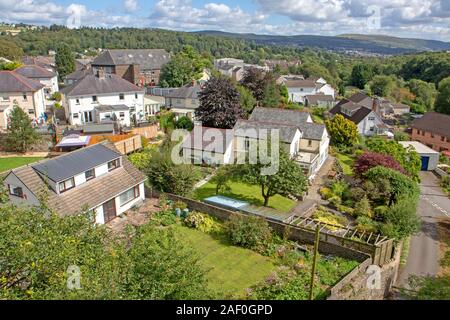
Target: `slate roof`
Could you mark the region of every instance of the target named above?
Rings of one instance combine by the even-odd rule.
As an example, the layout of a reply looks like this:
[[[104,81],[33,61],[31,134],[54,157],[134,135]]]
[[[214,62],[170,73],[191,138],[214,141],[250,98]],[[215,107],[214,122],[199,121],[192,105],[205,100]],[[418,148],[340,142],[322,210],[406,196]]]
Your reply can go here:
[[[450,115],[447,115],[435,112],[427,112],[419,119],[414,120],[411,127],[433,133],[441,135],[441,136],[450,137]]]
[[[162,49],[115,49],[113,50],[107,50],[97,57],[91,64],[93,66],[104,66],[123,65],[127,65],[138,64],[141,70],[154,70],[161,69],[162,66],[170,61],[170,54],[166,50]]]
[[[356,124],[358,124],[373,111],[372,110],[363,106],[356,104],[351,101],[344,99],[334,107],[330,110],[330,113],[334,115],[340,114],[341,115],[345,118],[350,120]],[[351,115],[353,116],[349,116],[341,111],[342,107],[344,107],[350,110],[352,110],[350,109],[357,110]]]
[[[165,97],[169,98],[190,99],[198,99],[198,95],[201,91],[201,87],[197,84],[193,86],[191,85],[190,85],[179,88],[172,91]]]
[[[108,74],[101,78],[93,74],[88,74],[83,78],[76,82],[60,90],[62,93],[68,96],[79,96],[88,95],[105,94],[114,93],[137,92],[143,92],[144,90],[114,74],[108,75]]]
[[[214,148],[215,152],[224,154],[229,146],[232,142],[233,138],[232,130],[228,129],[223,129],[204,127],[195,127],[189,134],[185,139],[183,143],[183,148],[191,149],[196,150],[204,150],[209,147],[208,151],[213,149],[209,149]],[[205,135],[206,130],[213,130],[222,134],[222,139],[218,141],[221,143],[215,144],[214,138]],[[214,147],[210,145],[213,143]],[[195,139],[199,139],[196,142]],[[211,135],[215,133],[213,132]]]
[[[56,74],[41,67],[37,65],[25,65],[15,70],[15,72],[25,77],[30,78],[52,78],[56,76]]]
[[[95,111],[96,110],[100,112],[104,112],[121,111],[128,111],[129,109],[129,107],[125,105],[103,105],[95,107]]]
[[[0,71],[0,92],[34,92],[44,87],[40,82],[25,77],[13,71]]]
[[[314,81],[307,79],[304,80],[300,79],[298,80],[287,80],[283,83],[289,88],[316,88],[316,84]]]
[[[44,190],[48,190],[49,194],[48,205],[62,216],[78,214],[85,205],[89,209],[94,208],[139,184],[145,181],[146,177],[128,161],[126,157],[122,157],[122,166],[104,175],[87,182],[79,186],[59,195],[47,186],[41,176],[35,171],[31,165],[15,169],[11,171],[22,181],[33,194],[37,196]],[[106,142],[100,144],[114,152],[118,152],[112,143]],[[89,150],[99,144],[85,148],[71,153],[77,153],[85,150]]]
[[[260,121],[238,120],[234,128],[235,136],[244,137],[248,137],[258,139],[258,134],[262,134],[259,130],[263,129],[268,130],[267,134],[270,135],[270,130],[278,129],[280,136],[280,140],[285,143],[292,143],[297,131],[300,131],[298,127],[294,125],[290,125],[285,123],[279,123]],[[240,132],[240,130],[248,130],[253,129],[247,132]]]
[[[316,104],[320,101],[333,101],[335,100],[333,96],[331,95],[318,94],[316,95],[306,95],[306,98],[310,104]]]
[[[93,168],[97,166],[121,157],[121,154],[108,148],[101,144],[96,144],[91,147],[83,149],[63,155],[53,159],[42,161],[37,164],[31,165],[34,169],[54,182],[60,182]]]
[[[311,123],[306,123],[300,127],[303,133],[303,138],[311,140],[322,140],[323,134],[324,136],[325,126],[321,124]]]
[[[70,80],[74,80],[76,81],[80,79],[89,74],[93,74],[93,70],[89,68],[90,69],[83,69],[75,71],[65,76],[65,79]]]

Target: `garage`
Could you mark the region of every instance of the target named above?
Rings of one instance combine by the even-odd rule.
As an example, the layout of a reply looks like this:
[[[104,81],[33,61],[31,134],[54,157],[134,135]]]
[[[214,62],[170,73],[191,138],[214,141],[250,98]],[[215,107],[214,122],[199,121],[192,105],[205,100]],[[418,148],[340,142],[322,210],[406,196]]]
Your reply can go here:
[[[439,160],[439,152],[438,152],[419,142],[415,141],[402,141],[398,142],[405,148],[411,147],[418,153],[421,158],[421,171],[430,171],[435,170],[438,164]]]

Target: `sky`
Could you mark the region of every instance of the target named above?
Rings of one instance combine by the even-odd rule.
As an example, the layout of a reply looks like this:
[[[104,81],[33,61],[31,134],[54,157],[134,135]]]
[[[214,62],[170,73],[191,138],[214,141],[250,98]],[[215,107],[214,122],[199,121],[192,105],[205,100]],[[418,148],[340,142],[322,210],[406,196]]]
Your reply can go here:
[[[183,31],[216,30],[231,32],[285,35],[310,34],[319,35],[337,35],[346,33],[381,34],[394,36],[441,40],[450,42],[450,0],[240,0],[216,0],[212,1],[200,0],[0,0],[0,21],[15,23],[19,22],[42,25],[59,24],[74,28],[82,26],[113,27],[142,27],[170,29]]]

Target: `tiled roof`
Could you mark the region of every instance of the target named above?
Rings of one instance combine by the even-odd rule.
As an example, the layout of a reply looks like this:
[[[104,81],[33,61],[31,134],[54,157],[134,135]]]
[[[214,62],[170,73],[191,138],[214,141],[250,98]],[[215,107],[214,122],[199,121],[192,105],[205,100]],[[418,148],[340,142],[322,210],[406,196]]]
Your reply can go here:
[[[145,181],[146,177],[129,162],[126,157],[122,157],[123,166],[104,175],[87,182],[73,189],[59,195],[47,186],[39,174],[30,166],[25,166],[12,171],[27,187],[36,197],[44,191],[48,191],[48,205],[62,216],[77,214],[85,207],[92,209],[111,199],[137,185]],[[103,145],[115,152],[119,152],[115,148],[113,144],[104,142]]]
[[[319,102],[317,101],[333,101],[335,100],[333,96],[331,95],[318,94],[316,95],[307,95],[306,98],[310,104],[315,104]]]
[[[13,71],[0,71],[0,92],[34,92],[45,87],[40,82],[25,77]]]
[[[66,87],[61,90],[62,93],[68,96],[77,96],[90,95],[114,93],[137,92],[143,92],[144,90],[114,74],[109,75],[107,74],[102,78],[92,74],[88,74],[83,78],[76,82]]]
[[[411,127],[414,128],[434,133],[443,136],[450,137],[450,115],[447,115],[435,112],[427,112],[419,119],[414,120]]]
[[[37,65],[25,65],[15,70],[15,72],[25,77],[30,78],[52,78],[56,76],[56,74],[41,67]]]
[[[306,79],[307,80],[298,79],[300,80],[287,80],[283,83],[289,88],[314,88],[316,87],[316,83],[314,81]]]
[[[198,99],[198,95],[201,91],[201,87],[200,86],[196,84],[197,85],[190,85],[179,88],[172,91],[165,97],[169,98],[192,99]]]
[[[339,114],[355,123],[355,124],[359,124],[362,120],[372,112],[372,110],[363,106],[361,106],[352,102],[348,100],[344,99],[338,104],[330,110],[331,114],[335,115]],[[343,107],[350,110],[350,109],[357,110],[351,115],[353,116],[349,116],[341,111]]]
[[[116,50],[107,50],[95,59],[92,63],[93,66],[104,66],[123,65],[127,65],[138,64],[141,70],[154,69],[161,69],[162,66],[170,61],[170,54],[166,50],[162,49],[129,49],[125,50],[121,49]]]

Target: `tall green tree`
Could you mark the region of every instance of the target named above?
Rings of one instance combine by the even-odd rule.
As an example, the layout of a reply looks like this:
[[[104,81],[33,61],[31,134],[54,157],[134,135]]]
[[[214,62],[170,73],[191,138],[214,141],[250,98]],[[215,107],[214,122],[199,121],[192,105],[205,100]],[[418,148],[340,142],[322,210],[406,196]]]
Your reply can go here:
[[[373,94],[382,97],[386,97],[390,96],[390,95],[393,90],[395,86],[395,81],[392,76],[378,75],[373,77],[373,78],[370,82],[370,88]]]
[[[11,113],[9,117],[9,123],[7,128],[6,143],[7,149],[11,151],[20,152],[24,153],[29,150],[31,146],[39,140],[39,136],[31,124],[31,120],[25,112],[17,105],[17,101],[14,101],[15,104]]]
[[[270,81],[269,84],[268,82],[264,91],[264,97],[262,101],[262,105],[265,107],[269,107],[276,108],[280,107],[280,102],[281,104],[282,100],[279,87],[278,86],[275,82],[276,81]]]
[[[58,73],[60,78],[64,78],[67,75],[75,71],[75,57],[70,47],[66,44],[61,44],[58,48],[56,53],[55,60],[55,61],[57,68]]]
[[[325,121],[326,126],[329,134],[330,134],[332,144],[336,146],[352,146],[357,143],[359,134],[358,132],[358,128],[355,123],[338,114],[333,119],[329,119]]]
[[[438,93],[435,104],[435,110],[438,112],[446,114],[450,114],[450,77],[448,77],[444,79],[439,83]]]
[[[10,60],[18,60],[22,57],[24,53],[22,48],[21,48],[14,42],[10,41],[6,39],[0,39],[0,57],[3,57]]]
[[[371,80],[374,75],[374,73],[373,69],[370,65],[361,63],[358,63],[353,67],[350,79],[350,84],[357,87],[361,89],[364,89],[365,85]]]
[[[240,97],[240,102],[243,109],[249,114],[252,112],[257,103],[257,102],[253,95],[251,91],[245,87],[241,85],[237,84],[236,88],[239,93]]]
[[[233,128],[237,120],[244,117],[245,113],[241,106],[240,96],[237,90],[230,80],[223,77],[218,78],[212,77],[206,84],[204,88],[199,95],[200,104],[195,113],[197,119],[202,122],[203,126],[218,128],[229,129]]]
[[[253,95],[257,102],[261,102],[264,99],[266,86],[269,79],[264,73],[264,72],[258,69],[254,68],[250,68],[245,72],[244,76],[241,81],[242,85],[252,92]]]
[[[416,96],[414,102],[422,106],[424,106],[427,111],[433,110],[435,101],[437,94],[436,87],[434,83],[429,83],[422,80],[416,79],[412,79],[408,82],[408,86],[411,92]]]

